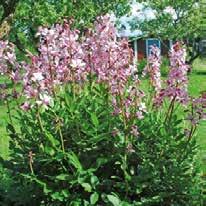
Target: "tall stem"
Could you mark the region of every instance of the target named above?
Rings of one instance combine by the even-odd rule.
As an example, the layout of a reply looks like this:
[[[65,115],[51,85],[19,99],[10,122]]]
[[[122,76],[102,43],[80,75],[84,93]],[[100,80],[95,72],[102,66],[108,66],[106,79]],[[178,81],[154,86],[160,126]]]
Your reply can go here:
[[[37,113],[37,119],[39,123],[40,128],[42,133],[44,133],[44,130],[42,122],[39,111],[39,107]]]
[[[65,153],[64,139],[63,136],[61,128],[60,124],[58,129],[59,133],[61,142],[62,152]]]
[[[12,116],[11,114],[11,110],[10,106],[9,101],[10,100],[6,99],[7,111],[10,123],[13,125]]]
[[[64,140],[61,128],[61,121],[58,116],[55,112],[53,112],[57,121],[57,128],[60,138],[62,151],[64,154],[65,152]]]
[[[170,121],[171,117],[174,107],[175,99],[176,99],[176,95],[175,95],[172,100],[170,104],[167,112],[166,117],[164,122],[166,123],[168,119],[168,116]]]
[[[123,158],[123,167],[124,177],[126,189],[125,197],[127,197],[128,193],[129,183],[128,185],[127,174],[127,149],[126,149],[128,145],[128,137],[126,133],[125,138],[125,150]],[[124,104],[120,90],[120,88],[117,90],[119,90],[118,92],[120,100],[120,105],[122,113],[123,120],[124,126],[124,130],[127,131],[128,118],[127,120],[127,118],[125,109]]]

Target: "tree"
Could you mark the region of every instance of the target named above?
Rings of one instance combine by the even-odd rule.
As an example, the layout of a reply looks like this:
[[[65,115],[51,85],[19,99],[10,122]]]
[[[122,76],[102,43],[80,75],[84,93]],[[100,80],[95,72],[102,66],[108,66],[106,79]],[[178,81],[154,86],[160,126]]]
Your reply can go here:
[[[31,51],[35,51],[37,40],[35,36],[39,26],[48,26],[56,22],[61,21],[65,18],[75,18],[75,27],[81,29],[87,26],[91,26],[91,22],[93,22],[96,16],[107,13],[112,10],[117,14],[115,15],[121,15],[129,9],[127,0],[86,0],[43,0],[0,0],[0,24],[2,25],[0,29],[1,37],[7,38],[11,41],[17,46],[19,50],[23,52],[27,49]]]
[[[132,22],[133,28],[137,27],[143,31],[149,36],[153,36],[165,39],[184,40],[186,44],[188,51],[188,63],[192,63],[194,59],[200,55],[199,50],[198,43],[200,42],[202,34],[202,22],[204,19],[201,11],[202,5],[202,1],[192,0],[187,0],[189,1],[181,0],[176,1],[172,0],[145,0],[144,3],[155,11],[155,17],[157,18],[147,21],[141,22],[135,21],[137,22]]]

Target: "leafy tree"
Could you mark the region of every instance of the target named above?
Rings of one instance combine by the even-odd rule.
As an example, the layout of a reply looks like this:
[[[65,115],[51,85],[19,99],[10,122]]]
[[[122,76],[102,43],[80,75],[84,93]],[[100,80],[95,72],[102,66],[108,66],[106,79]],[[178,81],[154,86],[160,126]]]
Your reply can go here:
[[[94,20],[96,16],[106,13],[110,11],[114,11],[116,15],[121,15],[129,9],[127,0],[86,0],[43,0],[0,0],[0,22],[1,26],[0,31],[0,38],[8,38],[17,46],[20,51],[25,52],[26,49],[33,51],[37,42],[35,36],[36,33],[39,26],[48,26],[57,22],[65,18],[75,18],[75,25],[73,25],[79,29],[81,29],[86,26],[90,26]]]
[[[188,59],[188,63],[192,63],[194,59],[200,55],[198,46],[197,46],[200,41],[202,36],[203,36],[202,23],[204,20],[201,10],[203,3],[202,1],[192,0],[185,1],[183,0],[174,1],[172,0],[145,0],[148,6],[155,10],[155,14],[156,18],[151,20],[145,21],[141,23],[137,21],[132,23],[133,28],[139,28],[147,34],[147,36],[154,36],[159,37],[165,39],[182,40],[186,40],[186,44],[188,49],[189,58]]]

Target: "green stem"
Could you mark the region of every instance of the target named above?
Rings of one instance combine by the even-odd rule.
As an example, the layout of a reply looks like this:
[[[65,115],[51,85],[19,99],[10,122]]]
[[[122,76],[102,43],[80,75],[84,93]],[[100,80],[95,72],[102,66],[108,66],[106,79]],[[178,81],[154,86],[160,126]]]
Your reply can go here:
[[[170,104],[167,112],[166,117],[164,122],[166,123],[168,119],[168,117],[170,121],[171,117],[174,107],[174,103],[176,98],[176,96],[174,96]]]
[[[32,161],[30,159],[29,164],[29,166],[32,174],[34,174],[33,165],[32,166]]]
[[[43,134],[44,132],[44,130],[42,122],[39,111],[39,107],[38,109],[37,114],[37,119],[39,123],[40,128],[42,132]]]
[[[124,160],[124,170],[125,184],[126,188],[125,199],[128,195],[129,187],[129,184],[127,178],[127,154],[125,151]]]
[[[65,153],[64,139],[63,136],[62,131],[60,126],[59,125],[59,129],[58,129],[60,137],[61,142],[62,152]]]
[[[174,109],[175,104],[173,103],[175,102],[173,102],[170,113],[168,119],[168,123],[171,121]]]
[[[57,129],[59,133],[61,144],[62,152],[65,153],[64,139],[63,136],[61,128],[61,123],[59,118],[55,112],[53,111],[52,111],[57,121]]]
[[[11,114],[11,110],[10,105],[8,99],[6,99],[7,111],[10,123],[13,125],[12,117]]]

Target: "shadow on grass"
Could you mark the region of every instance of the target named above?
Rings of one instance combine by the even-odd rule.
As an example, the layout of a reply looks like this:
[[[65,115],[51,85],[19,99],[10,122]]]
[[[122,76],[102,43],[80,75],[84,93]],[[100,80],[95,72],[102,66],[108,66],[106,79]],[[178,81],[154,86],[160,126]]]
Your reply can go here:
[[[200,71],[197,70],[195,71],[194,71],[191,73],[198,75],[206,75],[206,71],[204,71],[198,70]]]

